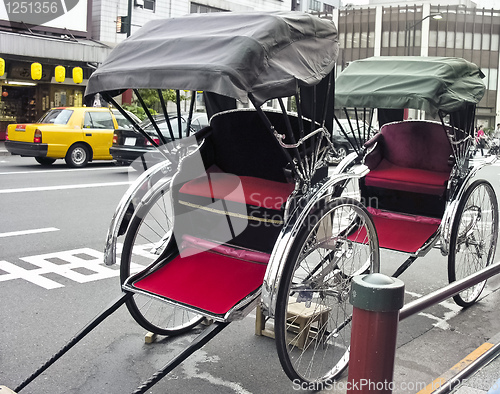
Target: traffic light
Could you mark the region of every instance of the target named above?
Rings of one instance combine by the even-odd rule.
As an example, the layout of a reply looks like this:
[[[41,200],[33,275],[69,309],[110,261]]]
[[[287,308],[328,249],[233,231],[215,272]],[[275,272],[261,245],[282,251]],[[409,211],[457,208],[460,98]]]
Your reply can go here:
[[[42,77],[42,66],[40,63],[36,62],[31,64],[31,76],[33,80],[40,80]]]
[[[116,26],[116,33],[127,33],[128,31],[129,17],[127,16],[119,16],[117,17]]]
[[[55,67],[55,81],[59,83],[64,82],[65,78],[65,75],[66,71],[65,67],[59,65]]]
[[[83,69],[80,67],[74,67],[72,73],[73,81],[78,84],[82,83],[83,79]]]

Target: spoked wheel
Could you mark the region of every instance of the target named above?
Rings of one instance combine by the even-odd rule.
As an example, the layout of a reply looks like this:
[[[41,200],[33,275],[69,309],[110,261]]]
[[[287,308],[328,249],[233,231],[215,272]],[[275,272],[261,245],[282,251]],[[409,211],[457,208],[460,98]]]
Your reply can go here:
[[[286,263],[278,292],[275,319],[275,330],[278,355],[285,372],[291,380],[320,390],[340,374],[348,365],[351,329],[352,307],[349,302],[349,294],[352,276],[379,271],[379,246],[375,227],[369,214],[359,202],[349,198],[338,198],[319,211],[308,217],[299,233]]]
[[[477,180],[468,187],[457,208],[457,216],[453,223],[450,240],[450,252],[448,258],[448,277],[450,283],[468,276],[484,268],[492,263],[495,254],[498,232],[498,204],[494,190],[490,183],[484,180]],[[457,294],[453,298],[458,305],[465,307],[472,305],[478,298],[486,284],[486,280]]]
[[[171,193],[167,185],[157,191],[150,201],[138,209],[138,213],[132,220],[126,232],[121,258],[120,275],[122,285],[130,274],[142,270],[158,259],[170,240],[173,228],[173,220],[171,202]],[[201,322],[204,316],[187,311],[183,308],[140,294],[135,294],[132,298],[127,301],[127,308],[136,321],[147,330],[162,335],[177,335],[189,330]]]

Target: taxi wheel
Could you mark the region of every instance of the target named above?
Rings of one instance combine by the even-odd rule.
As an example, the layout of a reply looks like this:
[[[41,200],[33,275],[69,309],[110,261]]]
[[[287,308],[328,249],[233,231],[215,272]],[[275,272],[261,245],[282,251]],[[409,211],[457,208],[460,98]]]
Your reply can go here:
[[[89,160],[90,156],[88,148],[85,145],[77,143],[70,147],[66,155],[65,160],[68,166],[76,168],[81,167],[85,167]]]
[[[40,164],[44,166],[48,166],[53,164],[56,160],[57,159],[53,159],[44,157],[35,157],[35,160]]]

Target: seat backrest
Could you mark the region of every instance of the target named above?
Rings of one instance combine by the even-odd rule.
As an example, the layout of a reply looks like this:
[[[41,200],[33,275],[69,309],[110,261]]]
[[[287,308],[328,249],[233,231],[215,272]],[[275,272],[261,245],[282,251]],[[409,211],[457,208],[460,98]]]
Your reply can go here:
[[[242,110],[240,111],[230,111],[215,115],[211,120],[212,132],[210,138],[214,156],[214,162],[222,171],[241,176],[251,176],[281,182],[286,182],[284,169],[288,163],[285,154],[275,138],[265,125],[256,111]],[[278,131],[285,127],[282,114],[268,113],[269,118]]]
[[[402,167],[423,169],[431,171],[448,172],[451,170],[450,160],[449,159],[452,154],[452,148],[446,132],[442,125],[436,122],[422,121],[404,121],[386,124],[381,128],[380,132],[383,136],[382,157],[394,164]]]

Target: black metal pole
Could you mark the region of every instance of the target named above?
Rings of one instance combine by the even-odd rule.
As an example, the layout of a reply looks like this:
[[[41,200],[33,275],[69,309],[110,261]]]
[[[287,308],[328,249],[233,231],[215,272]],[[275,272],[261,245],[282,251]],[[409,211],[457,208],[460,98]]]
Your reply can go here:
[[[130,298],[132,297],[133,293],[128,292],[124,292],[90,322],[61,349],[47,361],[37,370],[18,386],[13,390],[17,393],[27,386],[31,382],[48,368],[56,361],[88,334],[103,321],[114,312]]]
[[[128,9],[127,13],[128,17],[128,22],[126,30],[127,37],[129,37],[131,35],[131,31],[132,19],[133,0],[128,0]]]

